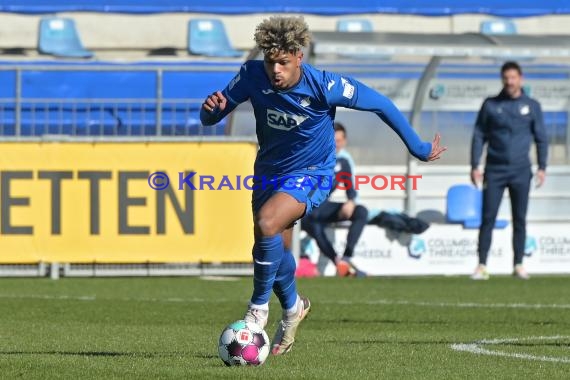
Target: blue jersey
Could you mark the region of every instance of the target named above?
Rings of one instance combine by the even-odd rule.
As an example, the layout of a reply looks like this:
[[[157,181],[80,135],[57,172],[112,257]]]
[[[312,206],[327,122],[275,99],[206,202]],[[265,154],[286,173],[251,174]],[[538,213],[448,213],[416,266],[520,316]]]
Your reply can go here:
[[[259,144],[259,149],[255,165],[255,175],[271,177],[302,173],[310,173],[316,175],[329,174],[333,171],[335,164],[334,118],[337,106],[376,112],[381,118],[399,134],[412,154],[425,161],[431,150],[431,144],[422,142],[390,100],[354,79],[331,72],[322,71],[303,63],[300,81],[290,89],[282,91],[273,88],[264,68],[264,61],[252,60],[242,65],[241,70],[222,92],[228,101],[225,110],[209,113],[202,109],[201,120],[204,125],[211,125],[222,119],[240,103],[250,100],[253,106],[256,122],[256,132]]]

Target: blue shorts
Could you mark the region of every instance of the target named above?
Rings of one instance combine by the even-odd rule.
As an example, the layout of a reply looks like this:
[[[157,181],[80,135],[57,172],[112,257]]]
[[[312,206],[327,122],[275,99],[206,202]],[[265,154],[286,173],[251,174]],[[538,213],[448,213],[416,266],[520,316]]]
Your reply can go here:
[[[307,215],[314,209],[327,199],[331,191],[334,181],[334,175],[331,171],[331,175],[319,175],[303,173],[261,180],[257,179],[253,183],[252,206],[254,216],[259,211],[265,202],[271,198],[276,192],[283,192],[288,194],[295,198],[298,202],[306,205],[305,215]]]

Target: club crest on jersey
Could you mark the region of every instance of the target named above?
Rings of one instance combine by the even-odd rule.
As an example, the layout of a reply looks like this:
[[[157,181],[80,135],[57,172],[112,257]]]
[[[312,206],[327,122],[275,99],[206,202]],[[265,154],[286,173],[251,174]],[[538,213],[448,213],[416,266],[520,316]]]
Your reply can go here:
[[[270,109],[267,109],[267,125],[273,128],[283,130],[290,130],[296,127],[306,120],[309,116],[289,114]]]

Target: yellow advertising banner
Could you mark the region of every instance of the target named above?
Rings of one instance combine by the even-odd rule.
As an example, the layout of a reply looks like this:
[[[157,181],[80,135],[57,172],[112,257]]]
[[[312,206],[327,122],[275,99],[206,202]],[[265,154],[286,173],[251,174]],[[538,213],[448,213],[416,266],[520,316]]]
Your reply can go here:
[[[250,262],[253,239],[253,225],[251,211],[251,193],[244,179],[252,172],[257,146],[249,142],[2,142],[0,148],[0,263],[65,262],[81,263],[202,262]]]

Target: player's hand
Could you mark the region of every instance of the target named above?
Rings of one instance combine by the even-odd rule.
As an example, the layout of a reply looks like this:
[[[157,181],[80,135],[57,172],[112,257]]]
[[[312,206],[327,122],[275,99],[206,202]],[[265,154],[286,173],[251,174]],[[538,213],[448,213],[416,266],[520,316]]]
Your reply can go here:
[[[433,161],[439,159],[442,153],[447,150],[447,147],[440,146],[440,141],[441,137],[439,133],[436,133],[436,134],[432,142],[432,149],[427,161]]]
[[[352,216],[354,212],[356,205],[354,201],[352,200],[348,200],[348,201],[344,203],[338,213],[339,219],[344,220],[349,220]]]
[[[478,168],[471,170],[471,181],[476,187],[480,188],[483,181],[483,175],[479,169]]]
[[[211,112],[215,110],[223,111],[227,104],[227,100],[224,96],[221,91],[217,91],[206,98],[202,106],[206,111]]]
[[[536,172],[535,181],[535,187],[538,188],[542,186],[544,184],[546,175],[545,170],[540,169]]]

